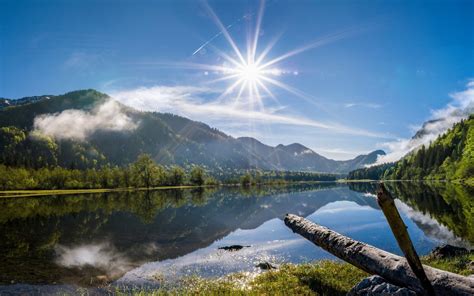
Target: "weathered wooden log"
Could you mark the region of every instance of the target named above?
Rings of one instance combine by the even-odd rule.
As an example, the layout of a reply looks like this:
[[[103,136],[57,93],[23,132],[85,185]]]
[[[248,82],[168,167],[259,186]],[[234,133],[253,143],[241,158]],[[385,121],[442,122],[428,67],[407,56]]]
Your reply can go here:
[[[371,274],[377,274],[393,284],[411,289],[418,293],[423,294],[424,290],[418,278],[414,275],[405,258],[401,257],[347,237],[329,229],[311,222],[301,217],[291,214],[287,214],[285,218],[285,224],[295,232],[301,235],[310,241],[339,258]],[[474,295],[474,279],[437,269],[424,265],[425,272],[432,285],[436,295]]]
[[[391,195],[386,189],[383,183],[380,183],[377,193],[377,201],[384,214],[401,250],[404,254],[407,261],[411,269],[420,281],[421,285],[424,287],[426,295],[434,295],[435,293],[431,284],[425,273],[421,262],[415,249],[408,233],[407,228],[402,219]]]

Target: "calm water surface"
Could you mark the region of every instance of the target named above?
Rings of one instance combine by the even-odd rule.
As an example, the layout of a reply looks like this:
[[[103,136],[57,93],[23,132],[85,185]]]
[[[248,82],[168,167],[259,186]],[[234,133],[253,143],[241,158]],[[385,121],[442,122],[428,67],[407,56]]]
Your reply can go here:
[[[94,286],[105,280],[127,285],[155,284],[160,281],[173,281],[185,275],[218,276],[237,271],[258,271],[254,264],[265,261],[277,264],[288,262],[298,263],[334,257],[293,233],[281,221],[286,213],[295,213],[353,238],[397,254],[402,254],[374,197],[375,184],[367,183],[298,185],[286,187],[267,187],[245,190],[234,188],[224,188],[208,190],[162,190],[156,191],[6,199],[0,201],[0,284],[24,283],[35,284],[75,284],[83,286]],[[434,186],[414,183],[387,184],[394,197],[417,250],[421,255],[426,254],[435,246],[445,243],[468,247],[474,243],[474,189],[446,184]],[[235,244],[249,246],[239,251],[229,252],[217,248]]]

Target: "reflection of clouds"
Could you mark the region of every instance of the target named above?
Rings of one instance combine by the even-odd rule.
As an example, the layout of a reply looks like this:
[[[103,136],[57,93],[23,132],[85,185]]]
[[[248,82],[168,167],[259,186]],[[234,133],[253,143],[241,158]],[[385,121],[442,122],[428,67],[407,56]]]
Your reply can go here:
[[[253,245],[234,252],[218,250],[216,244],[211,245],[210,247],[199,250],[178,258],[155,262],[147,263],[135,269],[128,272],[121,278],[117,282],[118,285],[156,285],[153,279],[157,275],[166,282],[171,283],[184,276],[189,276],[198,274],[203,277],[214,276],[221,276],[236,272],[261,272],[255,265],[261,262],[269,262],[276,263],[284,261],[283,253],[288,247],[304,243],[304,240],[298,239],[268,241]]]
[[[354,202],[344,201],[336,201],[338,202],[333,202],[326,205],[322,207],[315,212],[315,214],[334,214],[343,212],[348,211],[374,211],[375,209],[369,206],[362,206]]]
[[[368,193],[364,193],[363,196],[365,197],[376,198],[378,197],[374,194],[370,193],[366,192]]]
[[[387,227],[387,223],[384,221],[379,221],[381,222],[376,222],[368,223],[360,225],[353,226],[353,225],[347,228],[347,231],[356,232],[364,230],[370,230],[372,231],[376,229],[380,229],[385,228]]]
[[[100,243],[98,244],[93,244],[70,247],[59,245],[56,248],[56,256],[57,254],[56,263],[59,265],[69,268],[80,268],[89,266],[103,270],[110,277],[116,277],[121,275],[133,267],[130,261],[124,255],[120,253],[109,243]]]
[[[425,214],[415,210],[409,206],[398,199],[395,199],[395,203],[398,209],[418,225],[423,232],[429,237],[452,245],[464,247],[470,247],[469,243],[458,237],[450,230],[445,226],[441,224],[436,220],[429,215],[430,214]]]

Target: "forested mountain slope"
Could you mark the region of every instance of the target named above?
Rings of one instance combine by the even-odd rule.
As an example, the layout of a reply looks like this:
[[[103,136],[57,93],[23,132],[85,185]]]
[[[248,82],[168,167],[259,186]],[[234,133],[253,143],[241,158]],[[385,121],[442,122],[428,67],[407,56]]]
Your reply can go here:
[[[466,179],[474,177],[474,114],[468,118],[457,123],[449,130],[440,136],[432,143],[427,148],[423,146],[418,150],[408,155],[400,161],[399,161],[385,174],[385,178],[390,179],[455,179]]]
[[[135,161],[138,155],[145,153],[150,154],[155,161],[164,165],[177,164],[183,166],[195,164],[215,170],[251,169],[328,172],[346,173],[352,170],[374,162],[379,154],[384,154],[380,150],[345,161],[337,161],[325,158],[301,144],[281,145],[274,147],[266,145],[253,138],[234,138],[205,124],[172,114],[139,111],[125,106],[114,101],[113,110],[109,112],[102,107],[112,100],[108,95],[92,90],[80,90],[57,96],[41,96],[21,99],[23,102],[11,103],[15,100],[6,100],[0,111],[0,162],[11,166],[40,167],[57,165],[70,168],[88,168],[106,165],[125,165]],[[84,135],[75,131],[85,127],[80,124],[66,128],[60,126],[68,125],[67,116],[75,120],[77,116],[84,116],[83,125],[89,125],[92,120],[109,128],[90,128]],[[120,129],[112,121],[128,120],[134,128]],[[113,116],[112,111],[122,116],[118,119]],[[34,123],[40,119],[43,124]],[[108,116],[114,118],[109,121]]]
[[[419,180],[423,179],[438,180],[466,180],[474,178],[474,115],[470,115],[470,117],[456,124],[445,133],[441,135],[427,147],[423,146],[409,154],[397,162],[392,164],[387,164],[358,169],[349,173],[348,179],[383,179],[406,180]]]

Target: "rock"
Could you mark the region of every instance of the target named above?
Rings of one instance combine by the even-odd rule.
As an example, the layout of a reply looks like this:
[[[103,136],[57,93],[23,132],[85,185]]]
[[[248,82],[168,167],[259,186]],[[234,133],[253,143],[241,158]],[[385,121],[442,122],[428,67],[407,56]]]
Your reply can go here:
[[[394,295],[397,296],[417,296],[416,292],[413,291],[407,288],[397,286],[387,282],[380,276],[374,275],[364,279],[351,289],[347,295],[350,296],[386,296]]]
[[[261,269],[264,270],[277,269],[277,267],[268,262],[264,261],[265,262],[261,262],[254,266]]]
[[[471,252],[465,248],[453,246],[448,244],[445,245],[437,247],[430,252],[428,256],[431,258],[440,259],[457,256],[469,254]]]
[[[468,269],[472,272],[474,273],[474,261],[470,261],[468,264]]]
[[[219,247],[218,249],[224,250],[227,251],[236,251],[240,250],[245,247],[251,247],[249,246],[235,245],[231,245],[229,246]]]

